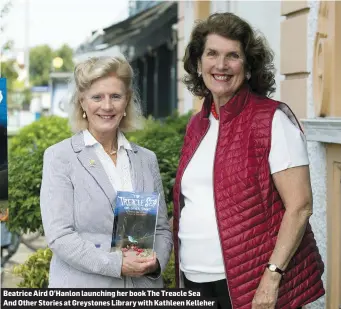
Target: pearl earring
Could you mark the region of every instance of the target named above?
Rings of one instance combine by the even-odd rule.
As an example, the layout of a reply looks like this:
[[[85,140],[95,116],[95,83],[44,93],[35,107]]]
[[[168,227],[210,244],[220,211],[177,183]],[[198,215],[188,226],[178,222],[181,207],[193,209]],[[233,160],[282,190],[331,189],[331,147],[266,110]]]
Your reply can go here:
[[[125,117],[126,116],[126,112],[124,112],[123,116]]]
[[[246,78],[248,81],[251,77],[251,74],[252,73],[248,72],[246,74]]]
[[[86,113],[84,111],[82,116],[84,120],[86,117]]]

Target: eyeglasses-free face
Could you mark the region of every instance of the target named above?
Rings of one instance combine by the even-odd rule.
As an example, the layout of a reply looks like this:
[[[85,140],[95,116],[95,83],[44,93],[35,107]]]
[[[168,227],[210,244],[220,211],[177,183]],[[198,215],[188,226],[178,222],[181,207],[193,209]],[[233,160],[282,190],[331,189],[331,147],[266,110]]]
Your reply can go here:
[[[238,41],[231,40],[216,34],[209,34],[207,37],[203,53],[198,64],[198,69],[202,74],[203,81],[212,94],[215,102],[224,102],[224,104],[229,100],[242,84],[245,79],[245,71],[244,69],[245,57],[242,50],[241,43]]]
[[[83,109],[86,114],[87,119],[89,123],[89,131],[95,135],[99,135],[109,133],[114,133],[119,126],[120,122],[124,115],[128,102],[129,96],[126,88],[124,84],[120,79],[113,75],[109,75],[98,79],[94,81],[90,88],[83,93],[81,103]]]

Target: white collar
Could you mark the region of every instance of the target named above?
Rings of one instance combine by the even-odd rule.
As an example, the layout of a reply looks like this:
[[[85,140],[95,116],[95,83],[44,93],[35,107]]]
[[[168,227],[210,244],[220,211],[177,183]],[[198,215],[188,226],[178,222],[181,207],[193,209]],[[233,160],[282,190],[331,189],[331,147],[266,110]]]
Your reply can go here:
[[[127,150],[132,150],[131,144],[129,142],[122,132],[119,129],[117,132],[117,138],[118,150],[122,147]],[[88,130],[83,130],[83,134],[85,146],[87,147],[92,146],[98,144],[100,144]]]

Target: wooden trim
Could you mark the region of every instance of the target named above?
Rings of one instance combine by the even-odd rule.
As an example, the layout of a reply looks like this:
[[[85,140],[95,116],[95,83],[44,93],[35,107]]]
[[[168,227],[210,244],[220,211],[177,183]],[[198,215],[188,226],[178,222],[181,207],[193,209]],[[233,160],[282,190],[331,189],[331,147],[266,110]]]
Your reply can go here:
[[[326,308],[329,309],[339,308],[341,304],[341,224],[340,226],[341,218],[341,145],[326,144],[327,154],[327,241],[327,265]]]
[[[332,1],[322,0],[320,4],[318,19],[318,25],[315,37],[313,72],[313,84],[314,92],[315,112],[317,116],[325,117],[326,116],[341,117],[341,106],[340,102],[341,90],[339,86],[341,82],[340,69],[341,71],[341,59],[340,55],[341,47],[341,1]]]
[[[197,19],[202,20],[207,18],[210,14],[210,9],[211,1],[196,1],[194,2],[195,12],[195,19]]]
[[[295,12],[305,9],[309,8],[309,5],[307,1],[306,0],[302,1],[296,1],[286,0],[282,0],[281,7],[281,15],[283,16],[287,16]]]

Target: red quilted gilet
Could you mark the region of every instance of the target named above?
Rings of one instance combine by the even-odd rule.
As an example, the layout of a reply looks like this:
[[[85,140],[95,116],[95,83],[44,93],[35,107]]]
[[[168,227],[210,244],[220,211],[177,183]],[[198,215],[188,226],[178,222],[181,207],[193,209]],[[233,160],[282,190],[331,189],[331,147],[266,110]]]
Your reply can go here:
[[[278,232],[285,209],[271,177],[268,161],[271,145],[271,130],[273,116],[280,103],[276,101],[252,93],[248,86],[244,86],[228,103],[220,109],[220,120],[219,135],[216,150],[214,168],[214,195],[217,220],[223,255],[227,281],[233,309],[251,309],[251,303],[264,271],[274,248]],[[317,299],[325,293],[321,277],[324,267],[309,223],[302,242],[291,261],[282,279],[276,308],[287,309],[300,307]],[[183,198],[180,191],[182,175],[192,157],[209,127],[209,116],[211,100],[206,98],[201,111],[190,120],[185,138],[174,188],[174,219],[173,223],[176,275],[177,286],[179,286],[179,240],[178,236],[180,215],[183,204]]]

